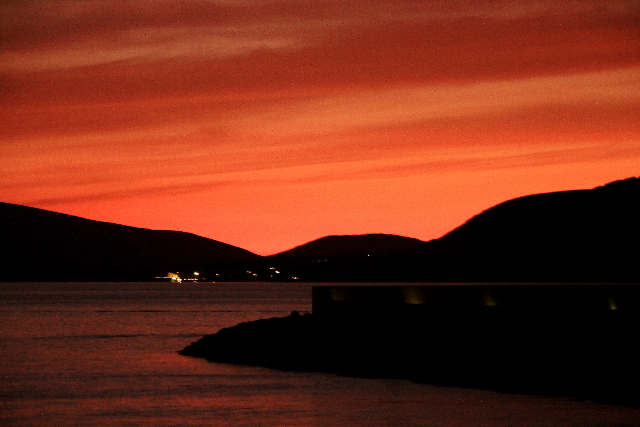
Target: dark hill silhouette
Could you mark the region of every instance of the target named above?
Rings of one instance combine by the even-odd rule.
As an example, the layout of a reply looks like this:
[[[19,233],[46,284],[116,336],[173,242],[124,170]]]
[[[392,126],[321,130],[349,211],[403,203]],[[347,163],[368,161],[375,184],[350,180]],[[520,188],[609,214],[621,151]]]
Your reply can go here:
[[[0,261],[4,280],[146,280],[173,270],[198,268],[205,270],[213,280],[280,280],[321,281],[431,281],[594,282],[640,282],[640,270],[636,267],[640,254],[640,178],[629,178],[589,190],[579,190],[531,195],[507,201],[486,210],[444,236],[427,242],[401,236],[378,234],[351,236],[328,236],[268,257],[262,257],[230,245],[183,232],[148,230],[94,221],[23,206],[0,203],[0,236],[1,240]]]
[[[185,232],[151,230],[95,221],[34,208],[0,202],[0,236],[2,244],[0,251],[0,267],[3,273],[3,280],[149,280],[155,275],[164,275],[168,272],[207,264],[212,265],[251,261],[260,257],[243,249]]]
[[[283,271],[283,276],[294,276],[307,281],[455,281],[576,282],[640,282],[640,270],[636,267],[640,254],[640,178],[629,178],[589,190],[566,191],[525,196],[501,203],[479,214],[441,238],[426,242],[389,235],[330,236],[270,257],[269,261]]]
[[[455,281],[592,281],[637,282],[640,278],[636,263],[640,256],[640,178],[631,178],[592,189],[538,194],[510,200],[488,209],[439,239],[426,243],[407,256],[407,268],[415,279]]]
[[[267,257],[268,265],[275,265],[280,273],[273,278],[281,277],[285,278],[296,277],[301,280],[314,281],[377,281],[385,274],[376,263],[379,258],[399,253],[404,253],[426,242],[417,239],[389,234],[366,234],[357,235],[327,236],[278,254]]]
[[[304,258],[345,256],[362,254],[383,253],[405,251],[414,248],[420,244],[425,242],[417,239],[395,235],[385,234],[366,234],[362,235],[343,235],[327,236],[296,247],[287,251],[272,255],[271,258]]]

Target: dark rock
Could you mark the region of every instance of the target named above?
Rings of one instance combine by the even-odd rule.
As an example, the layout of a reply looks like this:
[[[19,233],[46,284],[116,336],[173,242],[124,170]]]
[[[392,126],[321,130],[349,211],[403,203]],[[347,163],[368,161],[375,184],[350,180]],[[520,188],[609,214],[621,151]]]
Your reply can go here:
[[[640,355],[635,345],[636,328],[612,311],[585,323],[573,324],[570,319],[549,318],[544,321],[530,321],[516,313],[506,314],[487,311],[464,318],[457,318],[441,313],[419,318],[404,317],[390,323],[345,317],[331,320],[308,314],[246,322],[204,337],[178,352],[182,355],[205,358],[210,361],[261,366],[286,371],[312,371],[367,378],[399,378],[436,384],[493,389],[500,391],[570,396],[633,405],[640,405],[640,394],[635,387],[640,377],[637,361]]]

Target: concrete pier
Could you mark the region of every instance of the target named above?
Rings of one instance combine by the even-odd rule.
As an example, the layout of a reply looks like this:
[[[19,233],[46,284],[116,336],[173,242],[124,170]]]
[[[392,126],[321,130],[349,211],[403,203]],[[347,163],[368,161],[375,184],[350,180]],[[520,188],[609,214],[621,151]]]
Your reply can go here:
[[[320,317],[343,316],[351,314],[361,316],[388,317],[411,313],[448,312],[457,314],[486,312],[490,311],[506,313],[525,313],[535,316],[558,315],[592,315],[614,312],[634,317],[640,313],[640,285],[634,284],[511,284],[479,283],[475,284],[431,283],[419,284],[359,285],[355,284],[323,285],[314,286],[312,292],[312,313]]]
[[[492,389],[511,392],[562,395],[640,406],[640,370],[637,337],[640,326],[640,285],[576,284],[404,284],[392,285],[327,284],[313,286],[313,313],[247,322],[205,337],[182,350],[181,354],[206,358],[212,361],[259,365],[285,370],[316,371],[371,378],[402,378],[420,382]]]

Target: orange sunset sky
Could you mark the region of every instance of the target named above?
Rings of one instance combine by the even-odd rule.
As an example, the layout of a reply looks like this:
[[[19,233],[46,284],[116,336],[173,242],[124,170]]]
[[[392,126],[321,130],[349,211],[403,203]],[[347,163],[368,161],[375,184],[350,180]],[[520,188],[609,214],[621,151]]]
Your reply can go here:
[[[146,228],[182,230],[238,246],[259,254],[272,254],[330,234],[391,233],[427,240],[441,236],[474,215],[504,200],[533,193],[593,187],[615,180],[640,175],[640,3],[636,1],[367,1],[281,0],[89,1],[2,1],[0,8],[0,201],[41,208],[98,220]]]

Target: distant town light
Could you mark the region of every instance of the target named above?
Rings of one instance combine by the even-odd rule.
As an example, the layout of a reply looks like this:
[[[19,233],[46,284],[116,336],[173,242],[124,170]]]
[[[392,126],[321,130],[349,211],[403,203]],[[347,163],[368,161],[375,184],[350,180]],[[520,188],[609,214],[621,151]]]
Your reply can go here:
[[[196,276],[200,275],[199,274],[199,272],[194,272],[193,274]]]

